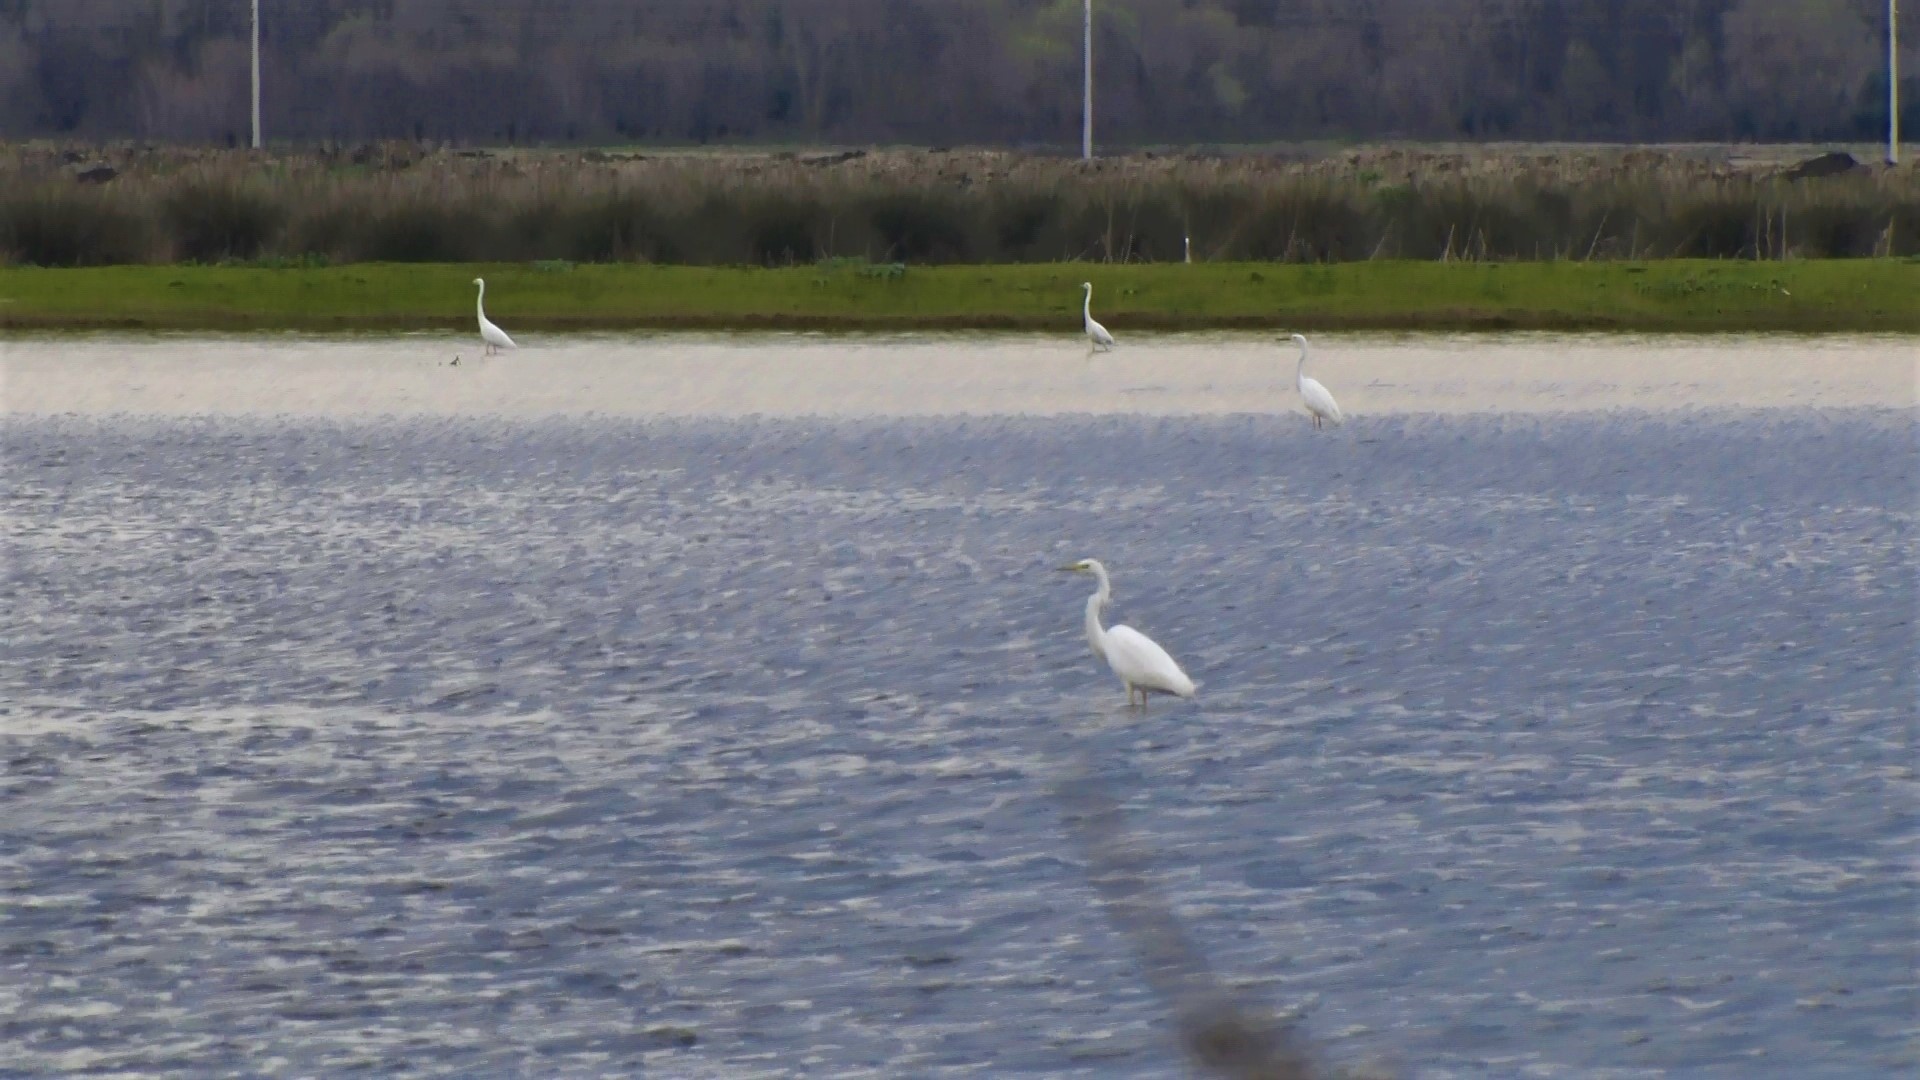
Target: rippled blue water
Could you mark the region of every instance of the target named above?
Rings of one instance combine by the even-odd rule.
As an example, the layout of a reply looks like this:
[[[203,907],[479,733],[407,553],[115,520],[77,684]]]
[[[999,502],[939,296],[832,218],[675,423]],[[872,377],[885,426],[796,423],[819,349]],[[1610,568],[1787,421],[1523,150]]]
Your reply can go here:
[[[1111,777],[1199,943],[1255,999],[1293,1010],[1335,1059],[1383,1061],[1417,1075],[1891,1076],[1916,1065],[1914,675],[1916,445],[1911,413],[1729,414],[1369,419],[1317,436],[1298,417],[802,423],[8,419],[4,431],[6,657],[0,680],[0,1073],[504,1075],[1165,1075],[1181,1068],[1163,1010],[1096,905],[1050,787],[1081,766]],[[1117,615],[1163,641],[1203,685],[1199,699],[1134,713],[1078,636],[1085,582],[1048,568],[1090,554],[1114,571]]]

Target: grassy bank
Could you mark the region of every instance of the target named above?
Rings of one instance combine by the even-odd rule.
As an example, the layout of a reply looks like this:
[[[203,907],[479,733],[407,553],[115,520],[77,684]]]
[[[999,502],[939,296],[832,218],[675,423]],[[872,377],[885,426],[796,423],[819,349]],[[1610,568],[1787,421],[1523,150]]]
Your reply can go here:
[[[1857,260],[1772,263],[1674,260],[1650,263],[1441,263],[1384,261],[1326,265],[1222,263],[1109,266],[1091,264],[913,267],[836,263],[780,269],[589,265],[366,264],[326,268],[128,266],[80,269],[0,268],[0,329],[257,330],[471,330],[474,325],[472,277],[488,278],[488,314],[512,332],[655,328],[929,329],[954,328],[1079,330],[1080,281],[1095,282],[1095,313],[1119,336],[1131,330],[1216,328],[1597,329],[1652,331],[1920,331],[1920,260]]]

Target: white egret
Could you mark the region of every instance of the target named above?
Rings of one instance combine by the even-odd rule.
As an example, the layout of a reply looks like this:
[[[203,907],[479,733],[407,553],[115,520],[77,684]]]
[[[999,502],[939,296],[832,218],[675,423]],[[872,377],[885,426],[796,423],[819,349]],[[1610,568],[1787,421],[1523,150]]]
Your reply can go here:
[[[1150,690],[1186,698],[1194,695],[1197,686],[1162,647],[1144,635],[1125,625],[1104,629],[1100,623],[1101,610],[1111,598],[1110,582],[1103,564],[1092,558],[1057,568],[1062,572],[1089,573],[1097,578],[1098,590],[1086,601],[1085,630],[1093,654],[1106,662],[1127,688],[1129,706],[1133,705],[1133,694],[1138,691],[1143,708]]]
[[[1298,345],[1301,351],[1296,373],[1296,384],[1305,406],[1312,416],[1315,429],[1321,428],[1323,420],[1335,426],[1340,425],[1344,419],[1340,409],[1330,392],[1319,381],[1304,375],[1304,366],[1308,358],[1308,342],[1305,336],[1295,332],[1291,340]]]
[[[484,311],[484,298],[485,284],[483,279],[477,277],[472,281],[479,289],[476,305],[480,335],[485,346],[485,354],[490,355],[501,349],[517,349],[517,345],[502,329],[487,318]]]
[[[1085,297],[1083,308],[1083,317],[1084,329],[1090,343],[1090,351],[1096,348],[1103,350],[1110,349],[1115,345],[1115,341],[1106,328],[1091,316],[1090,309],[1092,286],[1090,282],[1083,282]]]

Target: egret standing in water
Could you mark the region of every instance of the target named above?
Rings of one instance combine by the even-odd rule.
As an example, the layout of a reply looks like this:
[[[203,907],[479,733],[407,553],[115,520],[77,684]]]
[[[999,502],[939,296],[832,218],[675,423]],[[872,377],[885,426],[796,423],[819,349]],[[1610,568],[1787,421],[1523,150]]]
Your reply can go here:
[[[1083,282],[1085,297],[1083,307],[1083,317],[1084,329],[1090,343],[1089,352],[1097,348],[1103,351],[1111,348],[1115,345],[1115,341],[1106,328],[1091,316],[1090,309],[1092,286],[1090,282]]]
[[[1296,373],[1297,388],[1307,409],[1312,416],[1315,429],[1321,428],[1323,421],[1336,426],[1340,425],[1344,418],[1339,407],[1330,392],[1319,381],[1304,375],[1304,366],[1308,358],[1308,342],[1304,334],[1292,334],[1292,341],[1299,346],[1301,351]]]
[[[1085,631],[1093,654],[1106,662],[1127,688],[1129,707],[1133,704],[1135,691],[1139,693],[1141,706],[1145,707],[1150,690],[1186,698],[1193,696],[1197,687],[1163,648],[1146,636],[1125,625],[1104,629],[1100,621],[1102,609],[1112,596],[1107,571],[1099,560],[1085,559],[1057,569],[1063,572],[1090,573],[1098,580],[1098,589],[1087,601],[1085,612]]]
[[[485,354],[490,355],[501,349],[517,349],[517,345],[500,327],[489,320],[484,311],[484,296],[485,284],[483,279],[476,278],[472,281],[479,289],[476,305],[480,335],[485,346]]]

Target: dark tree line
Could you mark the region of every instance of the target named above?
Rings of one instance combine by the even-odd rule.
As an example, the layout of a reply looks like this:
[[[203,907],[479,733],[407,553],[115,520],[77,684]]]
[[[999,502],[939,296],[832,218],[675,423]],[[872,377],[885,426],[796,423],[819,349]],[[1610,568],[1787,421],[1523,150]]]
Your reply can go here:
[[[414,138],[463,142],[873,142],[1065,145],[1078,142],[1081,0],[263,0],[265,128],[278,140]],[[1107,146],[1319,138],[1719,140],[1874,140],[1885,130],[1885,0],[1095,0],[1097,136]],[[244,142],[248,124],[248,0],[0,0],[0,136]],[[1904,67],[1920,73],[1920,0],[1903,13]],[[1906,79],[1906,123],[1920,131],[1920,79]]]

